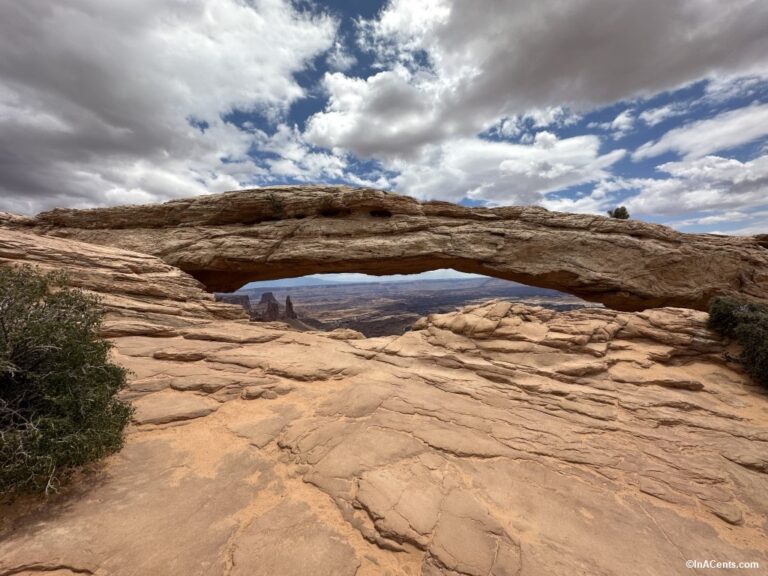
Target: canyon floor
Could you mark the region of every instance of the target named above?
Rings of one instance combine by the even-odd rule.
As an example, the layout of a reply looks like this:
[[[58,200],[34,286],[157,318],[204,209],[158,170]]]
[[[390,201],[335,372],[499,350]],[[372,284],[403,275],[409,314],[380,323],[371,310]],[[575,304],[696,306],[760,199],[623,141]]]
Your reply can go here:
[[[626,313],[599,307],[562,312],[496,300],[422,318],[404,335],[369,338],[347,328],[328,332],[296,331],[281,323],[250,323],[239,307],[217,303],[192,277],[152,255],[5,228],[0,220],[0,265],[25,264],[68,272],[71,284],[99,295],[107,312],[103,335],[115,342],[114,359],[132,371],[126,395],[137,409],[123,448],[44,506],[2,508],[5,528],[0,536],[0,575],[87,574],[117,576],[172,575],[382,575],[473,576],[735,574],[742,570],[686,569],[686,560],[758,562],[762,571],[768,562],[768,395],[750,382],[733,358],[739,352],[706,328],[706,313],[673,307]]]

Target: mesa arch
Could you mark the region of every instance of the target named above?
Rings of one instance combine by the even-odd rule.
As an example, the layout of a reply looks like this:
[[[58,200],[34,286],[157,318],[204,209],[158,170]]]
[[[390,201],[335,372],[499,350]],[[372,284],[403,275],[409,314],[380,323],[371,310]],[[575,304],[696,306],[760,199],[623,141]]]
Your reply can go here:
[[[768,302],[768,235],[743,237],[680,233],[666,227],[632,220],[624,221],[599,216],[559,213],[536,207],[469,208],[444,202],[419,202],[411,198],[371,189],[340,186],[283,186],[231,192],[172,201],[162,204],[80,210],[58,209],[27,219],[16,219],[13,224],[38,233],[118,247],[154,255],[194,276],[211,291],[231,291],[248,282],[331,272],[363,272],[377,275],[421,272],[441,268],[453,268],[561,291],[620,310],[629,311],[668,306],[705,310],[714,295],[730,295],[753,301]]]

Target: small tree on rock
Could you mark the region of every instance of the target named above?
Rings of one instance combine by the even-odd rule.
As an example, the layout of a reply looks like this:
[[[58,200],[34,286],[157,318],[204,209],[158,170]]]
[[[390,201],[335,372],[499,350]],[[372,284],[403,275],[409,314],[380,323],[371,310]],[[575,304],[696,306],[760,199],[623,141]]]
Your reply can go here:
[[[630,215],[627,209],[623,206],[619,206],[619,207],[612,209],[607,212],[611,218],[622,219],[629,219]]]
[[[122,433],[131,416],[131,406],[115,396],[126,383],[126,370],[109,361],[110,342],[97,337],[103,314],[95,297],[65,286],[65,278],[57,274],[40,275],[28,267],[19,268],[1,267],[0,272],[0,501],[21,492],[51,492],[74,468],[93,461],[121,448],[123,440]]]

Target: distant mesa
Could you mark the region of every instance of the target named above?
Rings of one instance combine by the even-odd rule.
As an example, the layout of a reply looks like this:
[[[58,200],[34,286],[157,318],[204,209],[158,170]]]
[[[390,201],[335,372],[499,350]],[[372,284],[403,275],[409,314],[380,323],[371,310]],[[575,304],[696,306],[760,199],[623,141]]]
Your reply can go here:
[[[262,295],[260,301],[255,305],[251,305],[250,312],[252,320],[263,321],[277,321],[280,317],[280,307],[278,302],[272,292],[267,292]]]
[[[271,322],[283,320],[297,320],[298,318],[290,296],[286,297],[285,304],[282,309],[272,291],[263,292],[257,304],[253,304],[249,295],[234,293],[230,294],[224,293],[216,293],[215,297],[217,301],[240,306],[248,313],[251,320],[259,322]]]

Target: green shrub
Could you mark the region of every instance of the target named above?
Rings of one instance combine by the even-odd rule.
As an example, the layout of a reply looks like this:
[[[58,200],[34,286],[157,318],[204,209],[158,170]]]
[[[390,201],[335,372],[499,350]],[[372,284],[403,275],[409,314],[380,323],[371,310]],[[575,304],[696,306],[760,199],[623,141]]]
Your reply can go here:
[[[619,206],[619,207],[612,209],[607,212],[610,217],[617,219],[629,219],[630,215],[627,209],[623,206]]]
[[[738,340],[742,348],[740,359],[745,371],[757,382],[768,387],[768,306],[757,304],[740,302],[731,298],[717,297],[710,303],[710,314],[708,326],[715,331],[724,336]]]
[[[125,384],[127,371],[109,361],[110,343],[97,337],[103,314],[96,298],[64,285],[65,277],[57,274],[39,275],[28,267],[18,268],[2,267],[0,271],[0,500],[22,492],[49,492],[57,487],[75,467],[91,462],[122,447],[122,432],[131,416],[131,406],[117,399],[116,394]]]

